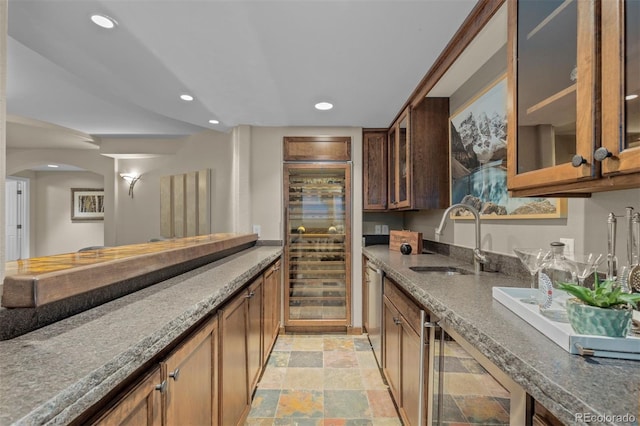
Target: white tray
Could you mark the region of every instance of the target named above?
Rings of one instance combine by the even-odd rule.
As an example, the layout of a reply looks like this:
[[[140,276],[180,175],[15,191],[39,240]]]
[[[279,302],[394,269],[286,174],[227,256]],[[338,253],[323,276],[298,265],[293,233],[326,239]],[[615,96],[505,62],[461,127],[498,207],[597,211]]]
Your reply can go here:
[[[629,336],[625,338],[618,338],[576,334],[570,324],[553,321],[540,314],[537,305],[524,303],[520,301],[538,290],[533,290],[525,288],[493,287],[493,297],[569,353],[601,357],[640,360],[640,338]],[[639,313],[634,310],[634,319]]]

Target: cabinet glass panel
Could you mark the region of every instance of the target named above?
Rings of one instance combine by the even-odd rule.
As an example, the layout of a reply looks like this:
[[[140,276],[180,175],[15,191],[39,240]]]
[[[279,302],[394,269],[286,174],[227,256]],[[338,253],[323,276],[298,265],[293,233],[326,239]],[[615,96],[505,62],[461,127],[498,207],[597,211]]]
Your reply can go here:
[[[510,425],[510,393],[490,374],[459,344],[447,333],[442,330],[437,330],[434,348],[433,413],[433,424],[440,425],[462,424],[469,425]]]
[[[346,183],[345,168],[333,168],[326,166],[319,168],[297,168],[293,166],[288,168],[288,219],[288,286],[289,320],[320,320],[345,319],[347,314],[346,307],[347,286],[346,267]]]
[[[389,199],[390,207],[393,207],[393,203],[397,203],[398,197],[396,191],[396,170],[397,164],[396,160],[397,156],[397,148],[396,129],[394,126],[390,131],[388,135],[389,145],[389,150],[388,154],[389,158],[389,171],[388,175],[389,183]]]
[[[407,200],[408,186],[408,146],[407,119],[406,117],[399,123],[398,148],[398,166],[399,170],[398,194],[398,203]]]
[[[633,148],[640,147],[640,27],[637,22],[640,22],[640,1],[625,1],[625,22],[624,26],[625,30],[625,40],[624,44],[625,48],[624,56],[625,66],[624,70],[625,74],[625,123],[626,135],[623,148]]]
[[[576,152],[576,110],[577,55],[577,2],[561,0],[519,0],[518,4],[517,23],[517,99],[518,147],[517,172],[522,173],[570,162],[572,157]]]

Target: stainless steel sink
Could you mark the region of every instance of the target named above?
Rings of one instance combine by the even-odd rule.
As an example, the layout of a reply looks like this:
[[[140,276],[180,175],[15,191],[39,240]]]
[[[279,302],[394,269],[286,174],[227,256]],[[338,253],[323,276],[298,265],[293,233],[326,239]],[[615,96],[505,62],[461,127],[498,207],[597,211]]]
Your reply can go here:
[[[408,268],[416,272],[423,273],[442,275],[463,275],[472,274],[472,272],[457,267],[449,266],[412,266]]]

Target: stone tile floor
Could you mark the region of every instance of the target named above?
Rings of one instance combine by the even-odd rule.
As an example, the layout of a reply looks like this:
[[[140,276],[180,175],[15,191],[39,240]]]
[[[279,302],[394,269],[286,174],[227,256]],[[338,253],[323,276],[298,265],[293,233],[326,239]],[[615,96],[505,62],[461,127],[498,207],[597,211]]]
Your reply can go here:
[[[396,409],[378,368],[367,337],[363,335],[350,336],[344,335],[279,335],[254,396],[252,405],[246,425],[293,425],[306,426],[371,425],[376,426],[401,425]]]

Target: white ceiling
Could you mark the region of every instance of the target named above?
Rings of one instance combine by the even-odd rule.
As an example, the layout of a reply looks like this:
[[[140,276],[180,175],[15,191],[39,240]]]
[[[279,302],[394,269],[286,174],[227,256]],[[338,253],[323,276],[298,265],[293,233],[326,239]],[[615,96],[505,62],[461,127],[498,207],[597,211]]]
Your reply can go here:
[[[473,7],[477,0],[290,0],[286,1],[154,0],[9,0],[7,113],[66,127],[94,136],[114,136],[189,135],[209,128],[224,131],[241,124],[261,126],[336,126],[387,127]],[[88,17],[95,12],[113,16],[120,24],[112,31],[95,26]],[[336,104],[332,111],[315,111],[313,104],[325,100]],[[177,99],[185,91],[196,98],[190,103]],[[209,125],[208,119],[220,119],[220,125]],[[9,137],[8,146],[16,146]]]

